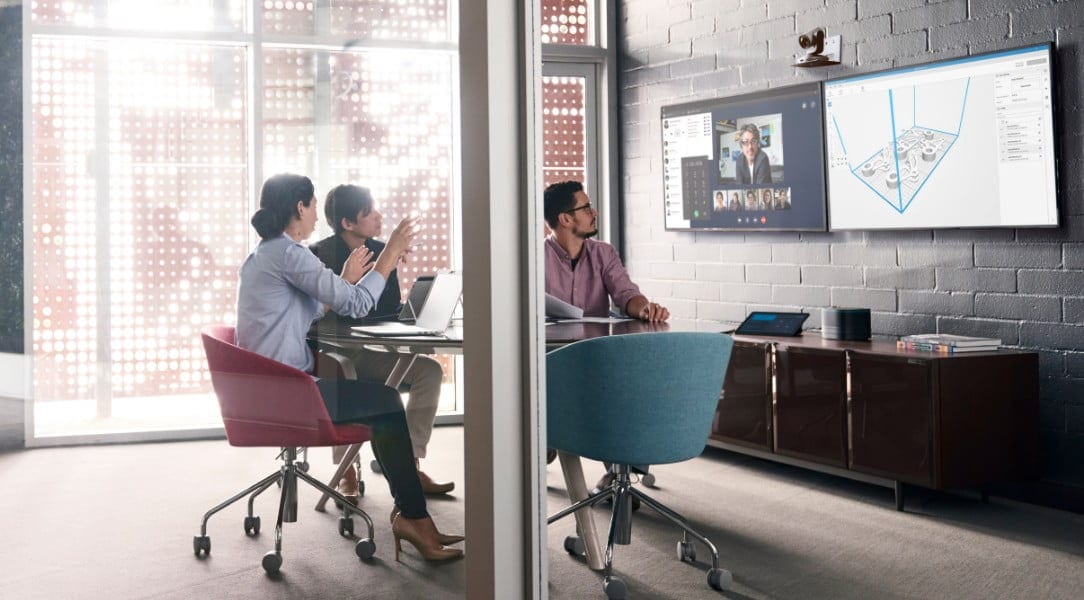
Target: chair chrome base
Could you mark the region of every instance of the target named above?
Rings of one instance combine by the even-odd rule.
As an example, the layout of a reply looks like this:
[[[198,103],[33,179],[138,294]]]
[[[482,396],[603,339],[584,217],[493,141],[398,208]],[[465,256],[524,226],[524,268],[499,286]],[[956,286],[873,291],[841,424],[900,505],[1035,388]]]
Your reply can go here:
[[[712,542],[689,526],[687,519],[641,491],[632,487],[629,465],[614,465],[615,477],[610,486],[548,517],[547,525],[581,509],[588,508],[608,498],[614,499],[604,562],[604,592],[609,599],[616,600],[625,598],[626,588],[624,581],[611,574],[614,544],[628,545],[631,541],[632,501],[634,497],[682,529],[684,535],[677,545],[678,559],[684,562],[692,562],[696,560],[695,545],[689,540],[690,536],[705,545],[711,553],[711,566],[707,574],[707,584],[715,590],[727,590],[733,587],[733,578],[730,572],[719,567],[718,551]],[[565,540],[564,547],[570,554],[582,554],[584,546],[577,538],[571,537]]]
[[[352,504],[336,490],[315,479],[307,473],[308,463],[296,461],[298,448],[282,448],[280,457],[284,462],[280,469],[207,511],[201,522],[200,535],[194,536],[193,545],[195,556],[201,558],[210,554],[211,546],[210,538],[207,534],[207,523],[211,516],[248,495],[247,515],[244,520],[245,535],[258,535],[260,531],[260,517],[253,514],[255,498],[274,484],[281,486],[278,514],[275,531],[275,547],[262,558],[262,566],[268,574],[276,574],[282,565],[281,548],[282,526],[284,522],[296,522],[298,497],[297,490],[297,480],[305,482],[339,502],[342,512],[338,525],[339,534],[344,537],[354,538],[354,522],[350,514],[359,515],[366,523],[368,536],[357,541],[354,552],[361,559],[369,559],[375,554],[374,529],[372,520],[363,510]]]

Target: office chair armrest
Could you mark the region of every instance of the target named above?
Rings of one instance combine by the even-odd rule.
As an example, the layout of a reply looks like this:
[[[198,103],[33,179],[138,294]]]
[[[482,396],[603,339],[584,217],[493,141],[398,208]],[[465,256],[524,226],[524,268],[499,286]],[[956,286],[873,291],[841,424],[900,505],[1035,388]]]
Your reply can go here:
[[[336,377],[346,379],[357,379],[357,375],[356,370],[351,360],[344,355],[335,352],[319,351],[315,353],[316,363],[314,369],[314,374],[319,377]]]

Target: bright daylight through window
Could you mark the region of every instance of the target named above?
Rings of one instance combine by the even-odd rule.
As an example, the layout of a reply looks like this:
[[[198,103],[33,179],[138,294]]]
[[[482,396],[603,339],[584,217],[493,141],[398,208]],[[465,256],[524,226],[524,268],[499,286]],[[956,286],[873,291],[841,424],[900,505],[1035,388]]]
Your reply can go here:
[[[385,233],[407,213],[424,214],[420,248],[399,274],[404,291],[418,274],[453,267],[456,259],[454,193],[457,186],[457,37],[454,0],[335,0],[320,2],[222,0],[41,0],[30,4],[32,149],[31,268],[34,438],[220,426],[198,334],[205,324],[235,322],[237,268],[256,240],[249,223],[261,178],[286,170],[313,177],[319,199],[334,184],[350,182],[370,187],[384,217]],[[310,241],[327,234],[323,225]]]

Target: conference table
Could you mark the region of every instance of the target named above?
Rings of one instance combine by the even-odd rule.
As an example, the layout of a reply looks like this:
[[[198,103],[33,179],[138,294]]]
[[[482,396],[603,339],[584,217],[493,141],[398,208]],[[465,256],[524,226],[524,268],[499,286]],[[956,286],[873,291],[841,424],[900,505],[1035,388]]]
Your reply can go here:
[[[397,389],[418,355],[463,353],[463,328],[454,323],[443,336],[376,337],[359,333],[351,329],[358,321],[343,320],[322,320],[310,334],[310,340],[325,350],[371,348],[397,353],[399,358],[385,382],[389,386]],[[684,329],[663,323],[650,323],[634,320],[567,321],[548,323],[545,328],[547,350],[590,338],[656,331],[663,331]],[[586,564],[593,570],[603,570],[603,544],[597,533],[592,512],[588,506],[575,512],[577,529],[584,543]],[[589,496],[579,456],[559,451],[558,457],[569,498],[572,504]],[[349,447],[328,483],[329,487],[335,487],[360,450],[362,444],[354,444]],[[330,497],[324,493],[317,502],[316,510],[322,511]]]

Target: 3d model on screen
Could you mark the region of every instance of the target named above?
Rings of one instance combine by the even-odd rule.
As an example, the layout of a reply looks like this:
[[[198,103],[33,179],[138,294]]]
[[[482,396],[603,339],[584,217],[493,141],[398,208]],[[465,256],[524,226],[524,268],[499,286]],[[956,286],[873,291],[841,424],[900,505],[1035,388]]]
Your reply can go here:
[[[834,112],[831,116],[831,123],[844,153],[836,158],[844,162],[854,176],[902,215],[918,197],[924,185],[934,174],[943,159],[958,141],[965,116],[970,78],[960,81],[885,90],[886,110],[882,117],[883,122],[876,123],[872,130],[858,123],[849,123],[846,112]],[[945,114],[960,115],[953,131],[945,130]],[[867,157],[859,162],[851,162],[852,150],[854,155]],[[869,154],[870,143],[882,144]],[[891,137],[880,136],[880,132],[891,132]],[[947,173],[938,176],[952,176]]]

